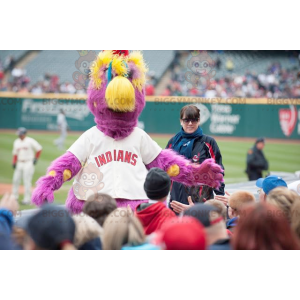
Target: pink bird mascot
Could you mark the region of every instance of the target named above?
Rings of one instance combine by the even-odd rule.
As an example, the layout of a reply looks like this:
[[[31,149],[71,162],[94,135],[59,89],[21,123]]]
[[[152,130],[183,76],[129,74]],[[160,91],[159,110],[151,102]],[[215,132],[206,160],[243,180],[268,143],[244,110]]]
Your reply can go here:
[[[206,160],[201,164],[194,164],[170,149],[163,150],[142,130],[137,127],[138,118],[145,105],[145,84],[147,68],[141,53],[137,51],[119,50],[110,51],[106,50],[99,53],[91,67],[90,82],[88,89],[87,104],[91,112],[94,116],[96,125],[82,134],[68,150],[65,154],[53,161],[47,171],[47,175],[38,180],[31,201],[39,207],[44,203],[54,201],[54,191],[58,190],[64,182],[74,179],[73,185],[68,194],[66,206],[72,213],[77,214],[81,212],[86,200],[99,192],[108,194],[115,198],[119,207],[125,207],[129,204],[132,209],[141,203],[149,201],[144,191],[143,186],[148,170],[154,167],[160,168],[167,172],[173,181],[179,182],[188,186],[205,185],[218,188],[223,181],[222,168],[211,159]]]

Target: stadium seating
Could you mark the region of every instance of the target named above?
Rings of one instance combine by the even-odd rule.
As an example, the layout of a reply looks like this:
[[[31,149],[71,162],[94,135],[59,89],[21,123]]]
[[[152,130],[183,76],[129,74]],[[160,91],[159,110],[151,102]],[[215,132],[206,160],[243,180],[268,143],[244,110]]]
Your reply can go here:
[[[26,65],[27,73],[30,76],[32,84],[42,79],[44,74],[47,72],[51,74],[56,74],[60,77],[60,82],[73,82],[72,74],[77,70],[75,64],[76,60],[78,60],[79,56],[78,52],[74,50],[62,51],[54,51],[51,50],[47,51],[41,51],[34,60],[33,60]],[[149,67],[149,71],[155,72],[155,76],[159,79],[168,67],[172,61],[174,56],[173,51],[149,51],[143,51],[144,57]],[[95,50],[96,54],[101,50]]]
[[[27,50],[1,50],[0,53],[0,59],[3,63],[8,56],[12,56],[17,60],[27,52]]]

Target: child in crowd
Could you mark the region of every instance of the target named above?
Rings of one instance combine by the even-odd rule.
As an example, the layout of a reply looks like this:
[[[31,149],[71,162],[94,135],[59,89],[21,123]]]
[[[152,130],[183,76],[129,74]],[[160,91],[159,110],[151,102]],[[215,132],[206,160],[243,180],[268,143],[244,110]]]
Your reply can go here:
[[[236,191],[235,193],[231,194],[228,200],[228,213],[229,219],[227,223],[227,228],[231,231],[233,231],[238,221],[240,214],[241,209],[246,205],[255,203],[255,198],[253,194],[249,192],[245,191]]]
[[[104,231],[103,238],[103,250],[157,250],[158,248],[152,245],[146,243],[146,238],[144,232],[143,227],[137,217],[136,218],[130,208],[118,208],[111,212],[106,219],[103,226]]]
[[[118,207],[115,199],[108,195],[99,193],[100,194],[90,196],[87,200],[84,206],[83,211],[85,214],[93,218],[102,227],[107,216]]]
[[[177,218],[175,217],[167,220],[163,225],[160,231],[158,231],[154,240],[152,241],[156,244],[159,245],[162,250],[205,250],[207,245],[207,240],[205,230],[203,225],[195,219],[191,217],[183,216],[185,217]]]
[[[74,240],[75,230],[75,224],[72,218],[69,213],[64,207],[56,205],[50,204],[45,204],[37,213],[32,216],[28,222],[27,231],[31,237],[25,247],[26,250],[76,250],[73,244]]]
[[[102,250],[102,246],[101,239],[103,233],[103,229],[94,219],[89,216],[85,214],[78,215],[74,215],[73,218],[75,225],[76,231],[75,229],[74,246],[79,250]]]
[[[188,216],[193,217],[199,221],[205,228],[206,233],[207,237],[207,244],[208,250],[231,250],[230,238],[227,232],[225,220],[219,212],[218,208],[209,205],[203,204],[198,203],[184,212],[184,216]]]
[[[150,235],[152,233],[160,229],[165,221],[176,216],[173,211],[166,207],[166,201],[170,190],[171,182],[169,175],[164,171],[158,168],[152,168],[148,173],[144,185],[144,189],[148,198],[157,202],[155,203],[143,203],[138,206],[135,211],[135,214],[142,224],[146,235]]]

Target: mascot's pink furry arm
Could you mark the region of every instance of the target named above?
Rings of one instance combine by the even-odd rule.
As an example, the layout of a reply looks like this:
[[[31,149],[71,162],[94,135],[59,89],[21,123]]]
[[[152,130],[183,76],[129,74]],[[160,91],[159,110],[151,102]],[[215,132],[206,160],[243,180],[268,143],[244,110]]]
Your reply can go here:
[[[208,185],[217,189],[223,181],[222,168],[211,159],[206,160],[201,164],[196,165],[169,149],[163,150],[142,130],[136,127],[138,119],[145,105],[145,76],[147,71],[141,52],[129,52],[125,49],[115,51],[104,51],[99,54],[91,68],[91,79],[88,91],[87,103],[90,110],[95,117],[96,126],[83,133],[64,155],[55,160],[48,169],[47,175],[39,179],[31,201],[39,206],[46,202],[50,202],[54,200],[53,192],[61,187],[64,182],[74,178],[74,183],[68,194],[66,205],[69,210],[74,213],[80,213],[87,198],[93,197],[99,192],[108,194],[117,199],[118,207],[130,205],[133,209],[142,202],[148,201],[142,185],[149,169],[155,167],[165,170],[170,176],[172,180],[177,181],[189,186],[196,185]]]

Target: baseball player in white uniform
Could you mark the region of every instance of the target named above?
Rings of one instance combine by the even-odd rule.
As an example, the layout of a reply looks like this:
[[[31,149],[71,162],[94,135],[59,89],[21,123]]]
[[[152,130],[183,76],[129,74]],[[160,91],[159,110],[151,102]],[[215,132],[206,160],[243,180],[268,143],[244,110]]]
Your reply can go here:
[[[24,195],[24,199],[21,204],[30,204],[31,196],[31,183],[34,172],[34,166],[39,158],[42,150],[42,146],[38,142],[32,138],[26,136],[27,132],[26,128],[20,127],[17,132],[19,138],[14,141],[13,148],[13,160],[12,164],[14,169],[15,169],[13,177],[13,194],[18,201],[19,193],[19,186],[22,176],[25,190]]]
[[[59,138],[54,141],[55,145],[60,149],[64,149],[64,144],[67,134],[67,130],[68,126],[66,118],[63,110],[61,109],[60,108],[60,112],[57,117],[57,123],[58,127],[60,130],[61,134]]]

